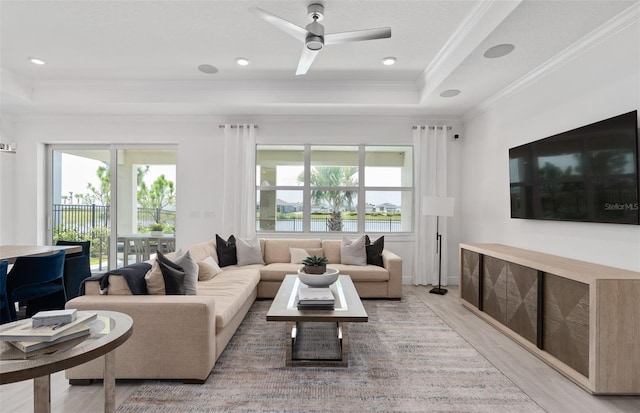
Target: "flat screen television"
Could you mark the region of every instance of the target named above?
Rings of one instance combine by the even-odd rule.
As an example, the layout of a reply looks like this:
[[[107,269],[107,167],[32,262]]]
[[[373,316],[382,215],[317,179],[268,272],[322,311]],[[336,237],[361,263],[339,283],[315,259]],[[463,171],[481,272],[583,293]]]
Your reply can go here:
[[[640,225],[640,210],[639,205],[640,189],[639,168],[638,115],[637,110],[509,149],[511,217],[517,218],[566,221],[630,224]]]

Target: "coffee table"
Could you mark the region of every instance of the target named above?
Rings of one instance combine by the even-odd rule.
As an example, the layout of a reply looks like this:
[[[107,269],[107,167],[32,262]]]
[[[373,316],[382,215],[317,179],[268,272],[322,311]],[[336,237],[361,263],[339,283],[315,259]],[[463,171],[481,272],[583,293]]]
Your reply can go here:
[[[286,322],[286,342],[285,365],[293,366],[348,367],[348,322],[368,322],[368,316],[351,279],[348,275],[340,275],[337,281],[330,287],[336,300],[334,310],[297,310],[297,292],[301,284],[296,274],[286,275],[275,297],[266,317],[267,321]]]
[[[115,354],[114,350],[128,339],[132,334],[133,320],[128,315],[111,311],[89,311],[97,313],[98,318],[88,323],[91,327],[91,334],[84,339],[75,339],[70,341],[70,346],[50,354],[44,354],[28,359],[16,359],[15,352],[20,352],[7,342],[0,342],[0,384],[6,384],[30,379],[34,379],[34,412],[50,412],[51,389],[50,382],[50,374],[73,367],[104,355],[105,361],[103,383],[105,395],[104,412],[115,412]],[[22,323],[31,323],[31,319],[25,319],[3,325],[0,329],[6,329]]]

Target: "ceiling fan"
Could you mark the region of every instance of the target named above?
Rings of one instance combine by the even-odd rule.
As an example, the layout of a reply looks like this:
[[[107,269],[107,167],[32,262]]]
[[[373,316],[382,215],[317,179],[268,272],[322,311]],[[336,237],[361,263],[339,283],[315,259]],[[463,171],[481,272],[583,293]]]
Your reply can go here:
[[[336,44],[349,42],[380,39],[391,37],[391,28],[386,27],[353,31],[336,33],[330,33],[325,35],[324,26],[319,23],[324,17],[324,6],[320,4],[312,4],[308,6],[308,16],[313,21],[304,28],[281,18],[269,12],[254,6],[250,10],[274,26],[304,43],[303,49],[295,75],[302,75],[306,74],[319,51],[326,45]]]

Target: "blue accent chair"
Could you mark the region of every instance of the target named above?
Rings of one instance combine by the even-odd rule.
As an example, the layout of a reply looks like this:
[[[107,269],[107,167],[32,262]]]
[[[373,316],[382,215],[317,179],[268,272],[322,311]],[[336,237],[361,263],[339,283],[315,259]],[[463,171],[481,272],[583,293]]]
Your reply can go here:
[[[0,324],[4,324],[12,321],[10,312],[9,307],[9,303],[7,295],[6,286],[7,275],[8,261],[3,259],[0,263]]]
[[[82,251],[77,253],[66,253],[64,263],[64,282],[67,301],[79,296],[80,286],[83,280],[91,276],[90,261],[90,241],[65,241],[61,240],[57,241],[56,245],[69,246],[73,246],[77,245],[82,247]]]
[[[12,322],[18,319],[14,303],[19,302],[26,302],[55,294],[56,300],[48,303],[44,308],[27,307],[27,317],[30,317],[38,311],[43,310],[63,309],[66,302],[66,296],[64,287],[63,272],[65,252],[59,251],[53,254],[41,256],[30,256],[18,257],[7,277],[7,293],[10,313]]]

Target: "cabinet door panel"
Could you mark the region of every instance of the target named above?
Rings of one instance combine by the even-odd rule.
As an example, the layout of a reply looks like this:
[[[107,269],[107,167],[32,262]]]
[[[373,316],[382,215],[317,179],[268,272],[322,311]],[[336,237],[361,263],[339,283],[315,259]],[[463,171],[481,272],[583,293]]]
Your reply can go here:
[[[487,256],[483,256],[483,311],[502,324],[506,324],[506,309],[507,305],[506,301],[507,283],[507,265],[506,261]]]
[[[479,289],[479,270],[480,254],[467,250],[462,250],[462,266],[461,289],[461,298],[478,308],[479,303],[478,295]]]
[[[544,350],[565,363],[586,377],[588,377],[589,365],[589,285],[550,274],[544,273],[543,346]]]
[[[512,263],[507,263],[507,294],[506,325],[515,332],[532,343],[536,344],[537,340],[537,312],[538,290],[538,270]]]

